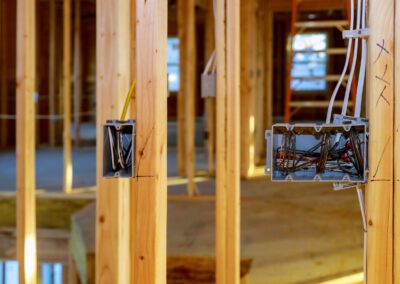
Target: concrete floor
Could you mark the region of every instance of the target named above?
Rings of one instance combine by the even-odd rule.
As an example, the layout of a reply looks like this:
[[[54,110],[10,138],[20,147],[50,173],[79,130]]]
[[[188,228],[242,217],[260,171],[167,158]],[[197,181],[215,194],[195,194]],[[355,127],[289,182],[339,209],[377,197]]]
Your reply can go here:
[[[362,245],[363,239],[360,215],[355,190],[334,192],[330,185],[312,184],[293,184],[271,183],[265,178],[242,181],[242,210],[241,214],[242,256],[252,258],[253,264],[250,274],[250,284],[317,283],[362,271]],[[176,256],[214,256],[215,232],[215,205],[213,201],[170,201],[168,205],[168,254]],[[62,191],[62,149],[38,149],[37,154],[37,188],[52,191]],[[74,180],[74,187],[95,186],[95,148],[86,148],[73,150]],[[15,191],[15,155],[11,152],[0,152],[0,191]],[[169,148],[168,161],[169,167],[168,172],[169,176],[176,176],[176,153]],[[201,194],[214,194],[214,180],[197,183]],[[169,186],[169,194],[185,194],[185,185]],[[197,158],[198,169],[206,168],[206,159],[203,151],[199,151]],[[339,283],[360,283],[358,281]]]

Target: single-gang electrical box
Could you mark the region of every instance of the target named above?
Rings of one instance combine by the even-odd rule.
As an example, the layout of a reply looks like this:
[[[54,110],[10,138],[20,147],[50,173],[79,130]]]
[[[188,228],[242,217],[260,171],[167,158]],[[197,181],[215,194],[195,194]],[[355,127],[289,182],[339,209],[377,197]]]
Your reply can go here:
[[[267,150],[266,165],[265,170],[266,174],[270,174],[272,181],[291,182],[322,182],[345,183],[366,183],[368,170],[367,160],[368,142],[368,121],[364,119],[335,115],[333,124],[321,124],[309,123],[287,124],[283,123],[273,125],[272,130],[266,130]]]
[[[107,120],[103,127],[103,177],[110,178],[131,178],[135,177],[135,128],[136,125],[135,120],[128,120],[124,121],[118,120]]]

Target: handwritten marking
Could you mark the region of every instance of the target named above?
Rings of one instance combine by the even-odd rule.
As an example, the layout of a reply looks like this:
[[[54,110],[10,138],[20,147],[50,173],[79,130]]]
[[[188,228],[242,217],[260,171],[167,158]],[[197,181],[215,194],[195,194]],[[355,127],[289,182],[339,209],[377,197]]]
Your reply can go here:
[[[378,104],[381,98],[390,106],[390,102],[388,100],[384,95],[384,93],[386,90],[387,86],[385,85],[378,98],[376,104],[377,107],[378,105]]]
[[[374,62],[374,64],[379,60],[383,52],[386,52],[384,53],[389,54],[389,52],[386,48],[385,45],[385,41],[386,40],[382,39],[382,44],[377,43],[376,45],[380,48],[380,52],[379,52],[378,56]]]
[[[391,137],[390,135],[385,145],[379,160],[374,174],[373,177],[374,180],[377,174],[382,161],[384,155],[386,151],[388,145],[391,139]]]

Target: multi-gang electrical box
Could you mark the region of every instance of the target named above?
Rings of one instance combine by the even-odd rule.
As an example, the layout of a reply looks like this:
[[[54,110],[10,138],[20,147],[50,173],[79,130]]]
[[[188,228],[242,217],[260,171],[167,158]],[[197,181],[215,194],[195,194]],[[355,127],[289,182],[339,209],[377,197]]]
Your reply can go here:
[[[135,120],[128,120],[124,121],[118,120],[108,120],[103,126],[103,177],[110,178],[130,178],[135,177],[135,169],[134,165],[135,161],[135,139],[136,125]]]
[[[367,160],[368,142],[368,121],[363,119],[336,115],[332,124],[301,123],[295,124],[287,124],[283,123],[273,125],[272,130],[266,130],[267,152],[265,172],[271,175],[272,181],[291,182],[322,182],[345,183],[366,183],[368,170]]]

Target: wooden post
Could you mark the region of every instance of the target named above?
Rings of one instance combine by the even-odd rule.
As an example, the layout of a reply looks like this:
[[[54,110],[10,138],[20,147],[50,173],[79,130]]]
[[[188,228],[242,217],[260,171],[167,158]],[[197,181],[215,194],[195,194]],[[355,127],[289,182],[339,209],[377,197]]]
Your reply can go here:
[[[55,0],[50,0],[49,3],[49,73],[48,78],[49,82],[49,113],[50,117],[49,122],[49,146],[54,147],[56,143],[56,126],[54,117],[56,114],[56,4]]]
[[[180,87],[179,96],[184,97],[185,128],[184,126],[185,144],[185,168],[186,176],[188,179],[188,193],[191,197],[196,193],[194,180],[195,168],[195,105],[196,83],[196,54],[195,31],[195,0],[178,0],[178,30],[180,41]]]
[[[81,0],[74,0],[75,4],[74,33],[74,95],[74,112],[73,116],[75,127],[75,146],[79,148],[80,142],[80,132],[81,118],[80,114],[81,110],[82,92],[82,77],[81,42]]]
[[[63,106],[64,110],[63,123],[63,159],[64,164],[63,171],[63,176],[64,180],[63,184],[64,192],[66,193],[70,193],[72,189],[73,173],[71,157],[71,0],[64,0],[63,3],[63,69]]]
[[[97,5],[97,126],[97,182],[98,186],[96,212],[96,283],[130,283],[130,181],[126,179],[108,179],[102,178],[102,154],[103,148],[102,125],[109,119],[120,119],[126,95],[130,87],[130,6],[130,0],[98,0]]]
[[[241,100],[240,102],[241,106],[240,110],[241,136],[240,134],[241,141],[240,145],[241,149],[241,177],[246,178],[254,174],[255,166],[255,136],[256,112],[255,108],[256,104],[256,90],[257,56],[256,31],[257,27],[256,16],[256,0],[241,1],[241,32],[242,36],[241,45]]]
[[[166,141],[167,129],[167,72],[166,68],[167,30],[167,0],[136,0],[137,26],[136,34],[137,90],[136,100],[137,122],[136,157],[137,189],[137,205],[135,215],[136,219],[133,267],[134,284],[157,284],[166,283],[166,249],[167,189],[166,155],[167,147]]]
[[[36,225],[35,192],[35,105],[34,101],[35,81],[35,52],[36,48],[35,39],[35,26],[36,12],[34,0],[17,0],[17,56],[16,60],[17,64],[16,80],[17,84],[16,94],[17,100],[16,142],[17,170],[17,180],[16,184],[17,188],[17,256],[19,264],[19,283],[37,283]]]
[[[394,0],[370,0],[369,5],[369,22],[370,34],[369,41],[368,76],[367,81],[369,85],[367,96],[368,104],[370,138],[369,139],[369,180],[366,191],[368,230],[367,255],[367,277],[368,283],[392,283],[393,279],[393,143],[394,139],[393,135],[394,75]]]
[[[208,169],[210,175],[215,175],[215,127],[216,103],[215,99],[206,99],[205,103],[206,115],[206,140],[208,163]],[[215,28],[214,21],[213,0],[209,0],[205,26],[205,56],[206,60],[208,60],[215,48]]]
[[[216,170],[216,267],[216,283],[240,284],[240,164],[240,136],[240,20],[240,0],[217,0],[216,43],[217,69],[217,140],[216,147],[217,151]]]
[[[393,246],[394,268],[394,283],[399,284],[400,282],[400,209],[400,167],[399,163],[400,153],[400,96],[399,98],[400,90],[400,37],[398,36],[400,32],[400,6],[396,4],[395,7],[395,32],[394,30],[395,38],[395,78],[394,101],[395,108],[394,113],[394,176],[394,242]]]

